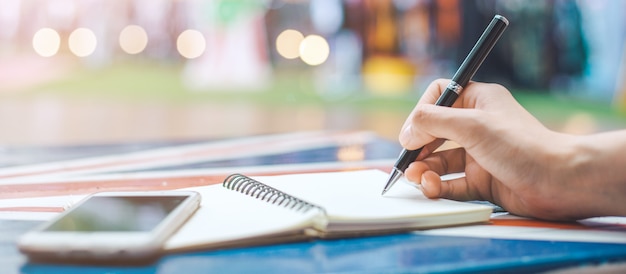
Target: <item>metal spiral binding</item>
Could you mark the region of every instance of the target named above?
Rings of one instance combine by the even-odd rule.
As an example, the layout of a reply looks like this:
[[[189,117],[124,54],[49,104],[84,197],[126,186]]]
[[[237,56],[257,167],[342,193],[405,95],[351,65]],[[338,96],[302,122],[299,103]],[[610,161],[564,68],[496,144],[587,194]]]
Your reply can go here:
[[[316,208],[324,211],[321,207],[289,195],[281,191],[241,174],[233,174],[224,179],[223,186],[228,189],[234,190],[261,200],[297,211],[305,212],[311,209]]]

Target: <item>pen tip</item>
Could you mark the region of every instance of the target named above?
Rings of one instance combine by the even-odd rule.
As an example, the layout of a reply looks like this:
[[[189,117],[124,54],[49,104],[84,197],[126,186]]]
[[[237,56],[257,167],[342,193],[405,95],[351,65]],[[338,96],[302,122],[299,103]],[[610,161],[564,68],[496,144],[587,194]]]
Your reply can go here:
[[[394,169],[390,175],[390,176],[383,190],[381,195],[384,195],[387,191],[391,189],[391,188],[399,178],[401,175],[402,177],[402,173],[397,170],[398,169]]]

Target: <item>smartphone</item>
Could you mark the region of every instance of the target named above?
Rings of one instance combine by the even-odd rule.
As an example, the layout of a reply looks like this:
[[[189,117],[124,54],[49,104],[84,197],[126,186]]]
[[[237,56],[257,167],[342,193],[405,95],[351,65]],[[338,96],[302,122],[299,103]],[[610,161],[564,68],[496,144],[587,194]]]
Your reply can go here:
[[[18,249],[32,261],[53,262],[65,261],[73,263],[91,263],[95,262],[120,263],[143,263],[152,261],[160,256],[163,244],[195,211],[199,206],[201,198],[197,192],[189,191],[160,191],[158,192],[103,192],[90,195],[53,219],[20,237],[17,243]]]

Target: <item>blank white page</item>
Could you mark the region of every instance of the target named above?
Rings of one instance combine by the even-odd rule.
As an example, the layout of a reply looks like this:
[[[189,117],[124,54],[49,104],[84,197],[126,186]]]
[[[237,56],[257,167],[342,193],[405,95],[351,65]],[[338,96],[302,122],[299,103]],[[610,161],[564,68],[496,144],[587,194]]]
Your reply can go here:
[[[486,221],[492,209],[487,206],[441,199],[429,199],[424,196],[421,191],[402,177],[383,197],[381,193],[389,175],[379,170],[361,170],[344,172],[317,173],[259,177],[254,177],[254,179],[278,189],[288,194],[318,205],[325,209],[331,221],[370,221],[391,222],[430,216],[461,215],[472,212],[483,212],[481,221]]]

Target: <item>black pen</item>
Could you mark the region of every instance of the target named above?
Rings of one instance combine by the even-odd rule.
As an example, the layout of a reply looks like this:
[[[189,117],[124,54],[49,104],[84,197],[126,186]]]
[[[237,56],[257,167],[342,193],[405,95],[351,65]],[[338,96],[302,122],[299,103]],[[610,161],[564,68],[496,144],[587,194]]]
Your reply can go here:
[[[460,94],[462,90],[469,82],[502,34],[508,25],[508,20],[504,17],[496,14],[468,55],[463,62],[442,94],[435,103],[437,106],[451,107]],[[385,194],[403,174],[409,164],[416,160],[423,147],[416,150],[408,150],[404,149],[398,159],[383,190],[381,195]]]

